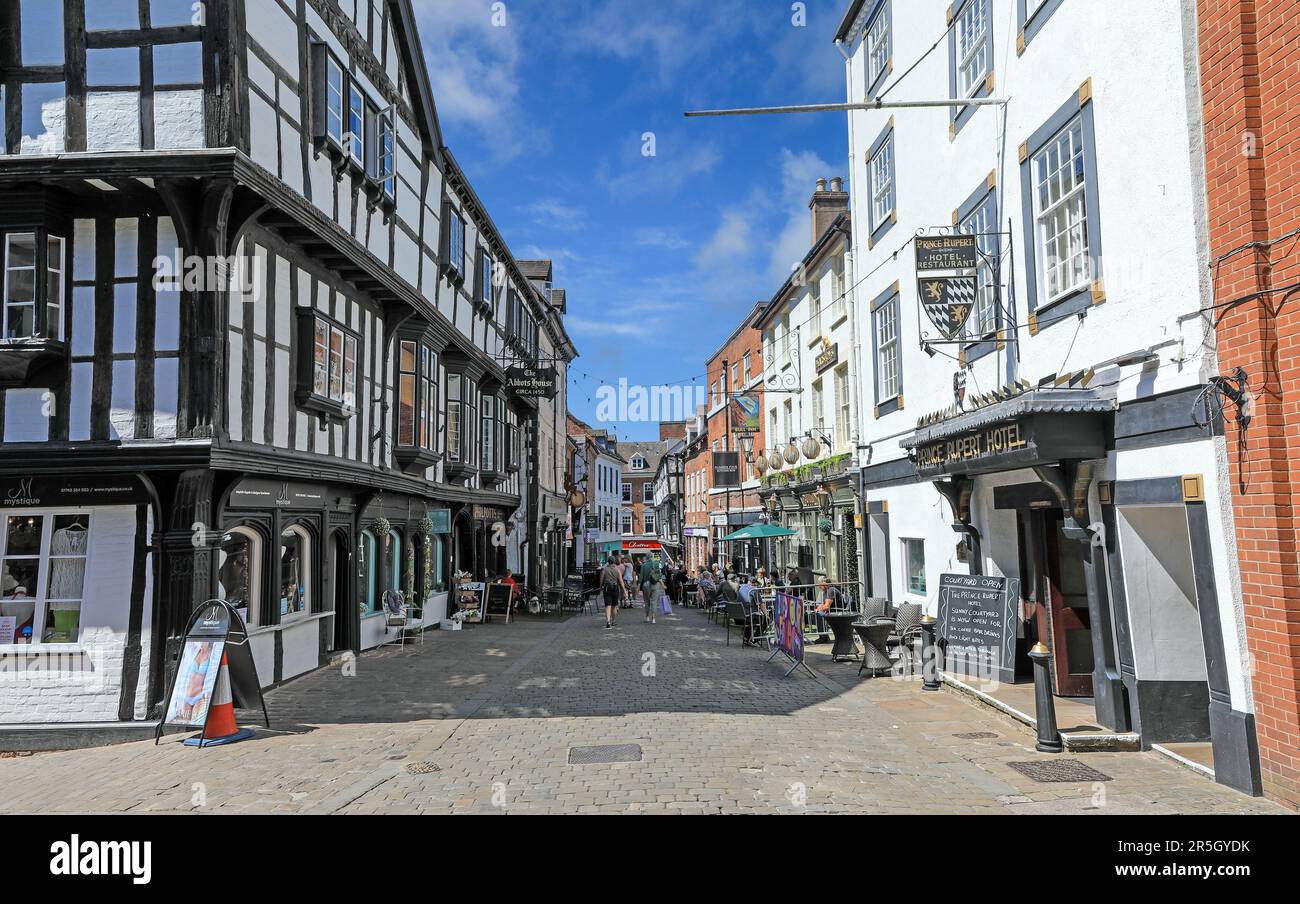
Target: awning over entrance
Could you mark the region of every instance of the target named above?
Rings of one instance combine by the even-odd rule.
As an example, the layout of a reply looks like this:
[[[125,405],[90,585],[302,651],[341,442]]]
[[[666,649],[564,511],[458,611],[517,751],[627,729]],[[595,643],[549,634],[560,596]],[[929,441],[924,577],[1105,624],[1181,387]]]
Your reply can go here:
[[[993,394],[996,399],[970,411],[950,410],[921,419],[915,432],[900,441],[922,477],[985,473],[1016,469],[1066,460],[1085,460],[1105,457],[1105,416],[1117,409],[1117,401],[1087,388],[1049,387],[1023,391],[1007,397],[1015,389],[1005,389]]]

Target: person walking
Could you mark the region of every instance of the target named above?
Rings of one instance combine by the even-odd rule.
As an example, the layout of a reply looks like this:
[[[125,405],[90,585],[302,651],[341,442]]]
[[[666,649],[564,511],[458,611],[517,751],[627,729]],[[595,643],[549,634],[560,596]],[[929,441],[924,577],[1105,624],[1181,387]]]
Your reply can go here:
[[[660,600],[664,593],[662,562],[657,555],[647,559],[642,566],[640,578],[642,591],[646,610],[646,621],[655,625]]]
[[[621,567],[617,563],[617,557],[607,558],[600,572],[600,582],[606,613],[606,630],[613,627],[620,601],[626,591]]]
[[[633,608],[636,587],[635,574],[635,568],[631,554],[628,554],[623,557],[623,576],[625,591],[626,590],[624,608]]]

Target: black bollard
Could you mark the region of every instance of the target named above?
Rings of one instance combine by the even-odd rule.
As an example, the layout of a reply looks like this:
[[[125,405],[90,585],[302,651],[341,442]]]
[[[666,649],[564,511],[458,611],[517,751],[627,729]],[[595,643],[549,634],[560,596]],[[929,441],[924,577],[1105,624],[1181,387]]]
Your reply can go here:
[[[1051,650],[1040,642],[1035,644],[1028,654],[1033,662],[1037,726],[1037,738],[1036,749],[1041,752],[1058,753],[1062,752],[1063,746],[1056,719],[1049,667],[1052,657]]]
[[[923,691],[937,691],[941,689],[941,684],[938,678],[937,649],[935,634],[937,621],[934,617],[927,614],[922,617],[920,622],[922,630],[922,661]]]

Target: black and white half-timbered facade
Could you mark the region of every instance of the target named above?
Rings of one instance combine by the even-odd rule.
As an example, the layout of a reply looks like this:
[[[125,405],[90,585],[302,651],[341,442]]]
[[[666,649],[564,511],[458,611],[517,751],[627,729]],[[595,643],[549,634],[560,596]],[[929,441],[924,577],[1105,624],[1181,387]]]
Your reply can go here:
[[[509,393],[505,368],[549,355],[564,366],[576,353],[550,300],[525,276],[442,139],[409,0],[6,0],[0,4],[0,76],[4,129],[0,176],[4,300],[0,387],[0,723],[63,736],[73,724],[126,731],[155,716],[187,617],[202,600],[225,597],[246,613],[260,680],[269,686],[319,666],[333,652],[363,650],[385,641],[384,594],[391,589],[425,605],[428,621],[444,615],[455,571],[494,578],[507,564],[499,528],[525,505],[530,449],[538,448],[538,401]]]

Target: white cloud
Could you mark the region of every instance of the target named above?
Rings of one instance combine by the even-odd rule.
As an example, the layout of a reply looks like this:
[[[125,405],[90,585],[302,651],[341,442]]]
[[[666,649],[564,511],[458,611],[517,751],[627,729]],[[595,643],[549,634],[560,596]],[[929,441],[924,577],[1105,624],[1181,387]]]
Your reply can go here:
[[[507,16],[505,27],[494,26],[491,0],[413,0],[435,103],[444,125],[465,126],[477,133],[498,160],[514,158],[545,138],[518,124],[525,121],[519,100],[523,57],[518,26]]]
[[[582,209],[564,204],[554,199],[545,199],[529,205],[523,209],[532,217],[534,224],[547,229],[570,232],[583,230],[586,224],[586,213]]]

